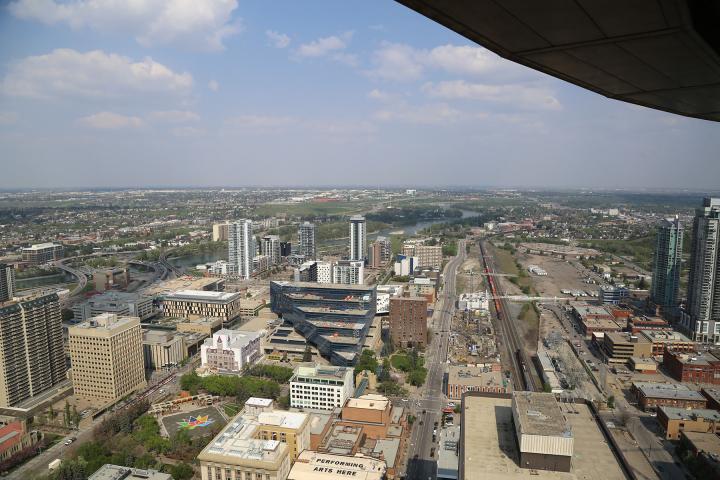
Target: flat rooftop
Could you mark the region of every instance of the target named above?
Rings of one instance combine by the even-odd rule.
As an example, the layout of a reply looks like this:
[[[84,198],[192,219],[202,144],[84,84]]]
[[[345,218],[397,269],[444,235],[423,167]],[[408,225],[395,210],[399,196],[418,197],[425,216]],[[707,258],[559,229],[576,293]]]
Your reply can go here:
[[[277,410],[272,412],[261,412],[258,416],[258,423],[265,425],[270,425],[278,427],[297,430],[308,420],[308,416],[306,413],[282,411]]]
[[[457,472],[459,465],[459,457],[458,457],[460,437],[460,426],[453,426],[440,429],[439,433],[438,462],[437,460],[438,475],[447,472]]]
[[[615,320],[608,318],[593,318],[583,317],[582,321],[586,328],[595,329],[620,329],[624,328],[623,325],[618,324]]]
[[[601,432],[588,407],[583,404],[568,404],[560,403],[559,407],[573,429],[574,445],[571,473],[519,468],[516,436],[512,420],[511,399],[467,395],[464,399],[463,426],[461,433],[464,458],[460,458],[467,480],[481,478],[485,480],[545,479],[560,480],[627,480],[621,468]]]
[[[448,374],[448,385],[454,384],[472,386],[503,386],[502,371],[491,372],[493,371],[487,371],[482,367],[474,367],[450,366]]]
[[[713,355],[708,352],[694,352],[692,353],[676,353],[676,357],[678,361],[682,364],[701,365],[708,366],[712,363],[716,363],[720,362],[720,359]]]
[[[605,338],[610,340],[614,344],[646,344],[651,342],[643,336],[634,335],[628,332],[606,332]]]
[[[324,479],[335,480],[346,477],[361,480],[380,480],[385,478],[386,466],[384,461],[363,456],[359,454],[353,456],[328,454],[305,450],[298,456],[286,480],[320,480]]]
[[[696,400],[703,401],[707,399],[696,391],[691,390],[686,386],[682,384],[673,384],[650,382],[633,382],[633,386],[641,392],[645,397],[650,398],[685,400]]]
[[[679,332],[666,330],[649,330],[643,329],[638,332],[638,334],[653,342],[663,343],[672,342],[693,343],[693,341],[686,336]]]
[[[298,377],[315,380],[343,380],[350,368],[338,366],[325,366],[310,364],[302,364],[297,366],[291,381],[305,381],[303,380],[299,380]]]
[[[312,282],[302,282],[280,281],[272,281],[272,283],[285,287],[291,287],[326,290],[347,290],[367,293],[375,289],[374,287],[361,285],[335,284],[324,284]]]
[[[389,403],[388,398],[381,395],[367,394],[357,398],[349,398],[345,406],[351,408],[356,408],[374,410],[379,410],[381,411],[386,409]]]
[[[109,464],[106,464],[89,477],[89,480],[172,480],[172,476],[166,473],[162,473],[155,470],[144,470]]]
[[[164,300],[187,301],[211,302],[218,303],[226,303],[240,299],[240,293],[236,292],[222,292],[199,290],[179,290],[165,295]]]
[[[687,409],[672,407],[662,406],[658,408],[671,420],[692,421],[699,419],[712,422],[720,422],[720,412],[709,409]]]
[[[682,433],[694,446],[699,451],[701,451],[711,455],[720,456],[720,436],[712,433],[702,433],[698,432],[682,431]]]
[[[545,471],[533,471],[519,467],[519,456],[512,416],[511,399],[465,395],[463,402],[463,427],[461,431],[461,440],[464,458],[459,459],[463,467],[466,479],[477,478],[490,480],[539,479],[537,478],[568,480],[577,478],[569,473]]]
[[[57,247],[61,247],[62,245],[51,242],[48,242],[44,243],[31,245],[30,247],[23,247],[23,251],[31,250],[38,250],[52,248]]]
[[[550,393],[530,392],[515,391],[513,396],[520,421],[520,430],[523,434],[548,436],[571,437],[572,433],[568,426],[567,421],[561,410],[554,394]]]
[[[585,303],[581,303],[575,302],[570,304],[574,310],[583,317],[587,315],[602,315],[611,316],[610,311],[605,307],[600,305],[596,305]]]

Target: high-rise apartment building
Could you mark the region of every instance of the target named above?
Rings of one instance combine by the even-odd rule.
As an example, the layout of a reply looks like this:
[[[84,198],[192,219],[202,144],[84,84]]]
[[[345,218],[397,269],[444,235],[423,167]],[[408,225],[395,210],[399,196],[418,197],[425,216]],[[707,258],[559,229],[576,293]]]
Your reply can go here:
[[[66,369],[60,302],[57,294],[53,293],[23,298],[0,305],[0,407],[9,407],[17,405],[25,400],[49,389],[66,379]]]
[[[374,242],[373,241],[368,250],[368,261],[371,268],[380,268],[388,262],[390,261],[392,254],[392,249],[390,240],[382,236],[378,236]]]
[[[228,240],[228,261],[235,265],[237,273],[241,278],[250,279],[253,269],[253,260],[256,250],[254,237],[252,231],[252,222],[249,220],[240,220],[229,225]]]
[[[15,290],[15,278],[14,269],[11,265],[0,263],[0,303],[10,300],[13,298]]]
[[[702,207],[696,210],[693,226],[693,234],[691,250],[691,258],[686,311],[681,316],[681,323],[688,332],[693,340],[698,341],[716,343],[720,342],[720,198],[704,198]]]
[[[300,255],[304,255],[306,260],[312,260],[316,258],[316,240],[315,225],[309,222],[305,222],[298,226],[298,248],[296,253]]]
[[[439,245],[423,245],[411,243],[405,243],[403,246],[403,255],[407,257],[417,257],[418,261],[415,267],[425,267],[432,268],[436,270],[440,270],[442,263],[442,247]]]
[[[683,244],[683,227],[677,216],[673,219],[663,219],[657,229],[652,285],[652,301],[668,313],[678,305],[678,300]]]
[[[367,242],[366,219],[362,216],[352,216],[350,219],[350,231],[349,235],[350,241],[349,247],[350,253],[350,260],[365,261],[367,257]]]
[[[105,313],[69,328],[69,348],[71,359],[73,384],[75,395],[87,401],[98,408],[113,404],[125,396],[146,387],[144,370],[143,337],[139,317],[122,317]]]
[[[267,256],[271,265],[276,265],[280,263],[281,255],[280,240],[279,236],[275,235],[264,235],[261,240],[261,254]]]
[[[428,301],[423,297],[411,297],[409,298],[391,298],[390,303],[389,314],[390,336],[393,343],[401,348],[422,347],[426,345],[427,341],[427,313]]]
[[[364,284],[364,263],[361,261],[346,261],[342,260],[332,265],[332,278],[331,283],[337,284],[358,285]],[[320,277],[318,274],[318,282]]]
[[[224,223],[213,224],[212,237],[212,241],[227,241],[229,234],[229,222],[222,222]]]
[[[281,257],[287,257],[291,255],[292,253],[292,246],[291,242],[280,242],[280,253]]]

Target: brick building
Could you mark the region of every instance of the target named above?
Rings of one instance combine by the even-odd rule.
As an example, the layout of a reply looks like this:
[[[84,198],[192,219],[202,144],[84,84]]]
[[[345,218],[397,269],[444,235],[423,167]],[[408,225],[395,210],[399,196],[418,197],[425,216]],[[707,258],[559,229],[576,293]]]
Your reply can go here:
[[[663,357],[663,365],[672,377],[679,381],[692,383],[707,384],[720,384],[720,359],[708,352],[699,352],[683,353],[669,348],[665,350]]]
[[[414,346],[423,347],[427,344],[427,309],[428,303],[426,299],[421,297],[410,297],[408,298],[390,298],[390,305],[389,319],[390,329],[390,336],[393,343],[401,348]]]
[[[665,439],[678,440],[681,432],[720,433],[720,412],[709,409],[689,409],[662,406],[658,409],[657,420],[665,431]]]
[[[644,410],[654,410],[661,406],[665,406],[683,408],[695,408],[702,409],[706,408],[707,402],[706,398],[697,391],[690,390],[687,386],[680,384],[672,384],[649,382],[633,382],[631,392],[636,396],[639,406]]]

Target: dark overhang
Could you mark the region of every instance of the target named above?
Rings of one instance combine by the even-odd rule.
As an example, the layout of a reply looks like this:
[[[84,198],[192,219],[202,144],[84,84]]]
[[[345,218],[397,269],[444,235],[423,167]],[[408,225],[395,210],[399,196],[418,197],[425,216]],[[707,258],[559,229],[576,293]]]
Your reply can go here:
[[[505,58],[601,94],[607,97],[677,114],[720,122],[720,0],[396,0],[402,4],[443,25]]]

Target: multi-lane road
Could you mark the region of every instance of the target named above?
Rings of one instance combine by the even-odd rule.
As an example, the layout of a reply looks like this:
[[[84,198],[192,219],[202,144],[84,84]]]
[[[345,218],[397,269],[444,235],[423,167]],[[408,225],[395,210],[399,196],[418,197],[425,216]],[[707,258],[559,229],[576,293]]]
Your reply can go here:
[[[456,298],[455,285],[457,268],[464,262],[466,254],[465,241],[460,240],[458,244],[458,254],[447,263],[444,272],[443,288],[439,295],[432,319],[433,338],[425,356],[425,365],[428,371],[426,382],[415,397],[410,398],[410,410],[416,417],[410,440],[409,457],[406,474],[407,479],[435,479],[437,450],[431,456],[431,449],[438,450],[433,437],[436,422],[440,423],[442,409],[446,404],[446,398],[443,392],[443,383],[446,366],[451,319],[455,311]]]

